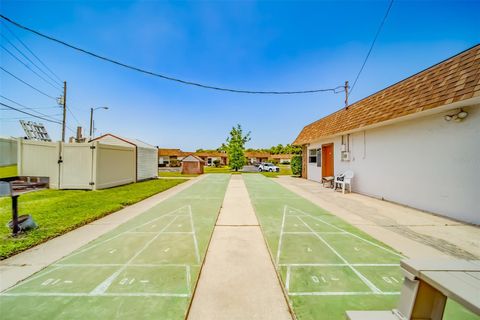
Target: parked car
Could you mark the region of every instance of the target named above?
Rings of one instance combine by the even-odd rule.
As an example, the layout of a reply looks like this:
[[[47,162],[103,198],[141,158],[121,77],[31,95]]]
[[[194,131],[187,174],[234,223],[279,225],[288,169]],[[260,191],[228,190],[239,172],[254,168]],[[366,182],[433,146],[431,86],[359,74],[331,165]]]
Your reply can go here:
[[[280,168],[271,163],[261,163],[258,168],[259,171],[262,172],[279,172]]]

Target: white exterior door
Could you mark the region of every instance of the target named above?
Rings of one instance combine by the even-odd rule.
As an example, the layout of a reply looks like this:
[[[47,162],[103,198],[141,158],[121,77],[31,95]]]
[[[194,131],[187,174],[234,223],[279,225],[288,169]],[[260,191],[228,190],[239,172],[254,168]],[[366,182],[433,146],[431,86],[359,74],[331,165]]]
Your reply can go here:
[[[93,143],[79,143],[77,144],[63,144],[62,161],[60,164],[60,189],[93,189],[93,185],[89,184],[94,181],[92,180],[93,148],[92,150]]]

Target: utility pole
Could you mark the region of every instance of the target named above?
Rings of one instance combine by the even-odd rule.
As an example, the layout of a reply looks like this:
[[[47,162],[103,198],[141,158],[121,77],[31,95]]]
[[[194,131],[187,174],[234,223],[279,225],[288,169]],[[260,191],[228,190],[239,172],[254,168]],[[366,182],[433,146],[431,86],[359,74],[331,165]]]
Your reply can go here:
[[[91,111],[90,114],[90,128],[89,135],[90,141],[93,137],[93,114],[94,108],[92,107],[90,111]]]
[[[62,142],[65,142],[65,138],[66,120],[66,103],[67,95],[66,97],[67,91],[67,85],[66,81],[64,81],[63,94],[62,105],[63,103],[63,112],[62,131]]]
[[[90,127],[89,136],[90,140],[92,140],[94,135],[95,127],[93,118],[93,114],[95,110],[102,109],[108,110],[110,108],[106,107],[98,107],[94,108],[92,107],[90,111]]]
[[[348,110],[348,90],[349,86],[348,85],[348,81],[345,81],[344,92],[345,90],[345,109]]]

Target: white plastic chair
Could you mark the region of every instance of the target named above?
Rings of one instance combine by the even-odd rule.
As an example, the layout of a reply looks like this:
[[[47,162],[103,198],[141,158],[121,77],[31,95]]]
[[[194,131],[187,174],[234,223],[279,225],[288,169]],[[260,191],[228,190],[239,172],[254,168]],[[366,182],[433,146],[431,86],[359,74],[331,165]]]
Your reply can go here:
[[[343,194],[345,193],[345,189],[346,185],[348,185],[350,194],[351,192],[351,182],[354,176],[353,170],[352,172],[350,169],[339,175],[335,176],[334,185],[336,191],[337,185],[341,185]]]

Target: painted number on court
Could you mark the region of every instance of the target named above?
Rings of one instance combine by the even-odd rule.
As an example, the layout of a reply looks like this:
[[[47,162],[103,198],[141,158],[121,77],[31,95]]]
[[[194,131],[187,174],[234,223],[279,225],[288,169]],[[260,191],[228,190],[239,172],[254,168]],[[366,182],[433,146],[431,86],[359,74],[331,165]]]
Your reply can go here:
[[[121,285],[130,285],[134,283],[135,282],[135,278],[122,278],[119,283]]]
[[[62,281],[62,279],[58,278],[50,278],[41,283],[42,286],[53,286],[60,283],[72,283],[72,281],[70,280],[66,280]]]
[[[388,277],[389,276],[383,276],[382,279],[386,282],[390,284],[396,283],[400,283],[399,282],[396,278],[392,276]]]
[[[322,283],[327,283],[330,281],[339,281],[340,279],[334,276],[318,276],[312,275],[311,278],[312,281],[317,284]]]

